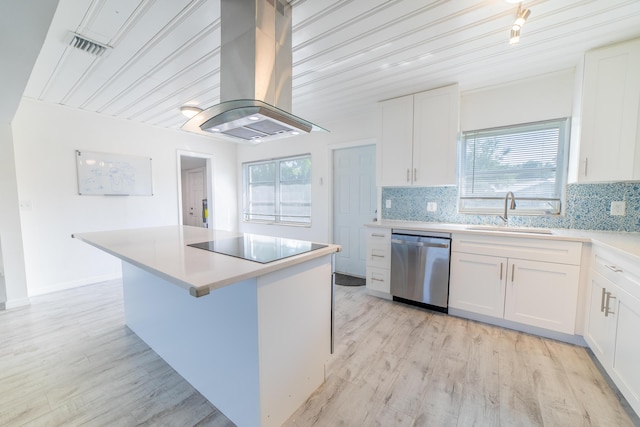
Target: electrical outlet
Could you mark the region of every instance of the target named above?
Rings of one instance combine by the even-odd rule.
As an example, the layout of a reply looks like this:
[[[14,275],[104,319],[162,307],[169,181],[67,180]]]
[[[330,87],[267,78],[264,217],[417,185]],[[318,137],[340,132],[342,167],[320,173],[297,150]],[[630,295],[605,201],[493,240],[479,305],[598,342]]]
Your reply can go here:
[[[392,200],[389,199],[385,200],[385,207],[386,209],[390,209],[391,207],[391,201]]]
[[[427,205],[427,212],[436,212],[437,210],[437,203],[435,202],[428,202]]]
[[[610,215],[615,216],[624,216],[626,213],[626,202],[624,201],[613,201],[611,202],[610,211]]]
[[[31,211],[32,209],[32,204],[31,200],[20,200],[19,202],[19,206],[20,210],[27,211]]]

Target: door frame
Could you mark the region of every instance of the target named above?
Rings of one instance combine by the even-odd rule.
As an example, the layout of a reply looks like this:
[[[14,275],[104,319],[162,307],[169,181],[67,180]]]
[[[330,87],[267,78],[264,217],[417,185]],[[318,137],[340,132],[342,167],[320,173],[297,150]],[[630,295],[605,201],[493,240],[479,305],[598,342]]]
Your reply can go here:
[[[376,156],[377,158],[377,140],[374,138],[367,138],[348,142],[332,144],[328,145],[327,152],[329,169],[327,179],[328,180],[329,194],[328,206],[329,212],[329,231],[328,240],[333,243],[334,233],[334,192],[335,192],[333,179],[334,171],[334,151],[336,150],[359,147],[372,145],[376,147]],[[374,175],[377,194],[376,199],[376,208],[377,212],[376,217],[376,221],[380,221],[381,205],[381,189],[378,185],[378,162],[376,158],[376,168]]]
[[[177,188],[178,202],[177,206],[178,210],[178,224],[183,226],[183,210],[182,177],[181,158],[182,156],[200,158],[205,159],[205,178],[207,190],[208,210],[208,224],[209,228],[215,228],[214,207],[213,163],[213,155],[210,154],[178,149],[176,152],[177,178]]]

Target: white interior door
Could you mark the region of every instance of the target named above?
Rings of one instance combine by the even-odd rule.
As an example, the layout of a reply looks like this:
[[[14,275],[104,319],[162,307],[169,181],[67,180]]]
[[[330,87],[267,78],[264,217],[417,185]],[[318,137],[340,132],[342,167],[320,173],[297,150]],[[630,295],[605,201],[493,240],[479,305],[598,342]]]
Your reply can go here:
[[[203,200],[207,198],[206,193],[206,187],[205,183],[206,175],[204,167],[186,171],[186,201],[184,221],[185,225],[201,227],[205,226],[203,219]]]
[[[334,243],[342,246],[342,251],[337,253],[335,259],[335,268],[336,272],[365,278],[366,272],[366,244],[364,224],[372,222],[376,216],[376,195],[375,178],[376,150],[374,145],[370,145],[333,150],[333,239]]]

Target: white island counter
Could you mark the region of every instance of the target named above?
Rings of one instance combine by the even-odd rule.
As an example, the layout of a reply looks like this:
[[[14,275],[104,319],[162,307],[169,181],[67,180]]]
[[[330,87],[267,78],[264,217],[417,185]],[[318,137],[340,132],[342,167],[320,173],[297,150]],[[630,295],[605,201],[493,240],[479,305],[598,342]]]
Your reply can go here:
[[[74,237],[122,259],[125,313],[127,325],[170,365],[238,426],[280,426],[324,380],[324,365],[330,353],[331,343],[333,254],[341,249],[335,245],[326,245],[307,252],[264,264],[188,246],[195,243],[227,240],[241,236],[250,257],[264,250],[264,242],[257,236],[184,226],[74,234]],[[275,251],[284,256],[297,241],[278,239],[273,244]]]

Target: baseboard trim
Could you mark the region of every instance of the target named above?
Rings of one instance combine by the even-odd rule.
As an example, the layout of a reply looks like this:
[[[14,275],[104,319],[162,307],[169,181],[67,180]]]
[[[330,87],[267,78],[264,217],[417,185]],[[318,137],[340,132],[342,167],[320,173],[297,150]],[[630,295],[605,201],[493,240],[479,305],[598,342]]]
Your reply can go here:
[[[29,298],[20,298],[18,299],[14,299],[6,301],[7,302],[0,303],[0,310],[3,311],[12,309],[25,306],[30,305],[31,302],[30,302]]]
[[[105,275],[92,277],[74,281],[58,283],[47,287],[39,287],[29,288],[28,292],[30,297],[48,294],[56,292],[80,287],[94,284],[110,280],[121,279],[121,273],[116,273]]]
[[[449,315],[455,316],[507,328],[530,334],[561,341],[584,347],[588,347],[588,345],[584,339],[584,337],[579,335],[574,335],[553,331],[542,328],[526,325],[511,321],[492,317],[467,311],[449,307]]]

